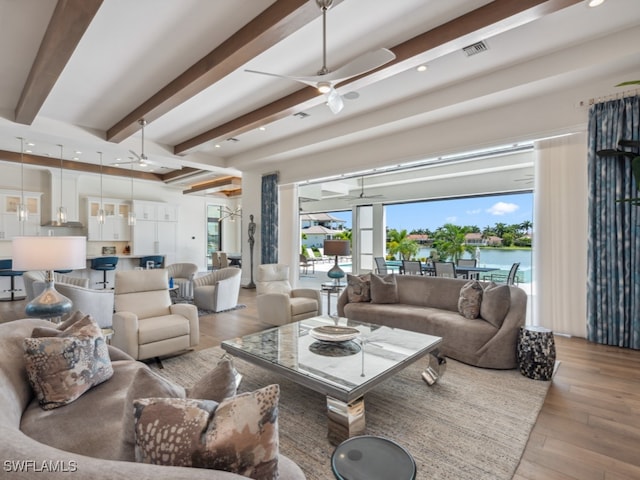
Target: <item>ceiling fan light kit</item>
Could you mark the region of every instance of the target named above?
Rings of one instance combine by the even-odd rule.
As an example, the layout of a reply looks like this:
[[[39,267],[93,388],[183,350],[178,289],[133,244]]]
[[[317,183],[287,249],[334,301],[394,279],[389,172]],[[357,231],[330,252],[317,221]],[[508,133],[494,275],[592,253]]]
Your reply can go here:
[[[325,95],[326,103],[334,114],[340,113],[344,106],[344,102],[334,86],[338,83],[363,74],[387,64],[396,58],[395,54],[386,48],[371,51],[361,55],[350,62],[333,71],[328,70],[326,59],[326,13],[332,6],[334,0],[316,0],[316,4],[322,10],[323,30],[322,34],[323,64],[315,76],[294,76],[277,74],[254,70],[245,69],[246,72],[288,79],[314,87],[321,93]]]

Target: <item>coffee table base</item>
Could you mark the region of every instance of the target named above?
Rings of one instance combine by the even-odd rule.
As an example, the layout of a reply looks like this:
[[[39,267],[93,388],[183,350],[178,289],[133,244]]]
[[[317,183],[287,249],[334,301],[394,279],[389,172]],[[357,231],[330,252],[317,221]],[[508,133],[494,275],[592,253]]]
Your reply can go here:
[[[364,398],[362,397],[348,404],[329,396],[326,396],[328,424],[328,439],[332,444],[337,445],[349,438],[355,436],[363,435],[365,430],[365,407]]]

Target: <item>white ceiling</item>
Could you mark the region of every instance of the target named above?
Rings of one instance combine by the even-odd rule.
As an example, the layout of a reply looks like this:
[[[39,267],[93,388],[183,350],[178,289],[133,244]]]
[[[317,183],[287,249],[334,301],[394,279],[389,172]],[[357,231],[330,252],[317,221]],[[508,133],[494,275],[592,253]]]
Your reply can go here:
[[[53,0],[0,0],[0,58],[3,70],[0,80],[0,150],[19,152],[21,136],[34,143],[33,154],[59,158],[62,143],[65,158],[97,165],[101,150],[106,165],[132,157],[128,150],[141,151],[140,131],[134,131],[119,141],[107,141],[107,132],[138,107],[273,4],[302,4],[301,9],[314,18],[245,63],[229,65],[229,72],[202,92],[185,94],[185,100],[159,114],[154,109],[141,110],[148,123],[145,132],[145,153],[153,161],[168,168],[156,171],[161,174],[183,167],[204,169],[216,176],[231,174],[360,143],[407,129],[449,120],[525,98],[529,98],[607,75],[620,75],[620,81],[640,72],[640,6],[639,0],[608,0],[599,8],[588,8],[584,1],[558,0],[523,0],[519,2],[479,0],[342,0],[327,13],[327,64],[331,70],[374,48],[393,48],[450,21],[442,35],[465,25],[457,18],[487,4],[488,13],[475,17],[483,21],[509,4],[531,5],[506,28],[504,22],[495,22],[415,52],[394,67],[382,70],[384,78],[364,86],[352,82],[338,89],[341,94],[356,90],[359,98],[345,101],[345,110],[334,116],[321,100],[294,107],[279,119],[267,115],[246,127],[230,128],[228,122],[242,122],[241,117],[299,90],[303,86],[290,80],[247,73],[246,68],[288,75],[314,75],[322,64],[322,21],[314,0],[104,0],[31,123],[15,123],[17,104],[57,2]],[[220,134],[175,155],[176,146],[218,126]],[[461,48],[483,39],[489,50],[471,57],[464,55]],[[414,67],[422,63],[428,66],[427,72],[417,73]],[[303,120],[291,115],[301,110],[310,115]],[[268,44],[268,39],[258,38],[257,45]],[[545,15],[538,14],[541,8],[553,11]],[[285,27],[274,29],[279,36]]]

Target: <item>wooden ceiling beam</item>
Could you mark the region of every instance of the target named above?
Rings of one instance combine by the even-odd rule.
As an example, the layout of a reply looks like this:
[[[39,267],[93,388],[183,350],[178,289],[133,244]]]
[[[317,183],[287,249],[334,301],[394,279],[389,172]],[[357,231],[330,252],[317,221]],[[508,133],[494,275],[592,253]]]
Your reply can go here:
[[[102,174],[106,175],[123,177],[162,182],[163,180],[163,175],[150,172],[144,172],[109,166],[102,166]],[[24,153],[24,164],[57,169],[61,167],[59,159]],[[63,170],[100,174],[101,170],[100,165],[91,164],[82,162],[63,160],[62,165]],[[16,152],[0,150],[0,157],[1,161],[16,163],[22,163],[21,152]]]
[[[322,11],[310,0],[277,0],[259,15],[239,30],[220,45],[120,120],[107,131],[106,138],[112,142],[119,143],[139,130],[138,121],[144,118],[147,122],[151,122],[193,97],[270,48],[320,15]],[[344,0],[335,0],[333,4],[337,4]]]
[[[373,71],[340,83],[339,88],[348,85],[355,90],[385,79],[419,64],[423,54],[436,48],[445,47],[437,54],[441,56],[479,40],[500,34],[582,1],[583,0],[496,0],[490,3],[413,38],[390,49],[397,55],[395,60]],[[296,112],[325,103],[325,98],[312,87],[306,87],[287,96],[177,144],[174,148],[174,154],[178,155],[183,154],[207,142],[236,136],[281,119]],[[457,38],[462,42],[473,33],[478,38],[462,45],[458,45]]]
[[[237,177],[227,176],[218,178],[208,181],[199,183],[191,186],[188,190],[184,190],[182,194],[189,194],[208,190],[217,189],[223,190],[223,187],[236,187],[241,188],[242,182],[242,177]]]
[[[15,122],[30,125],[34,120],[88,27],[104,0],[58,0],[50,21],[22,91],[15,110]]]

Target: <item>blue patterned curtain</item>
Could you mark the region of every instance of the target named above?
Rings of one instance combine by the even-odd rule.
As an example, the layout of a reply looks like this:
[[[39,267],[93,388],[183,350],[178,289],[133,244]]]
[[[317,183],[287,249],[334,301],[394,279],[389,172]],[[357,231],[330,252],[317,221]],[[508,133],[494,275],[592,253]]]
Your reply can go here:
[[[261,199],[262,203],[261,210],[261,264],[278,263],[278,173],[262,176],[262,186]]]
[[[640,349],[640,207],[616,200],[639,196],[631,170],[631,159],[625,156],[597,156],[596,151],[608,149],[617,149],[619,140],[640,140],[640,97],[636,96],[597,104],[591,107],[589,114],[589,150],[588,154],[589,196],[588,280],[587,292],[588,340],[604,344]],[[625,149],[637,152],[637,148]]]

